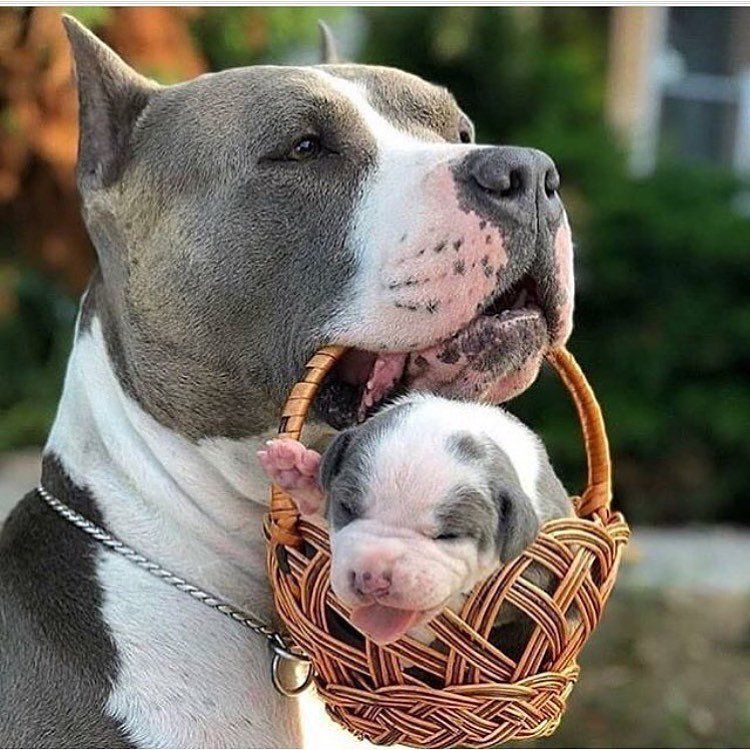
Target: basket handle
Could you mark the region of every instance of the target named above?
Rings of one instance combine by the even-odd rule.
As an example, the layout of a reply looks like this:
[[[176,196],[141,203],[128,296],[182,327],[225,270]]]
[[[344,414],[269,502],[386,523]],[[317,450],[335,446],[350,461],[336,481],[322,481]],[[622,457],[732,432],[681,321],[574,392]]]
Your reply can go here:
[[[560,347],[547,352],[546,358],[555,369],[568,390],[576,408],[582,431],[588,470],[587,484],[577,509],[579,516],[586,516],[609,509],[612,497],[612,469],[608,438],[600,406],[590,385],[573,355],[567,349]]]
[[[581,424],[588,467],[588,480],[578,508],[579,515],[586,516],[608,509],[611,499],[611,465],[608,442],[601,410],[592,389],[574,358],[565,348],[558,348],[547,353],[546,357],[555,369],[572,397]],[[283,409],[278,436],[285,438],[299,439],[311,405],[322,382],[346,349],[342,346],[327,346],[318,351],[307,364],[303,377],[293,388]],[[272,485],[270,503],[270,532],[275,541],[286,546],[298,546],[301,541],[297,528],[299,513],[295,502],[277,486]]]

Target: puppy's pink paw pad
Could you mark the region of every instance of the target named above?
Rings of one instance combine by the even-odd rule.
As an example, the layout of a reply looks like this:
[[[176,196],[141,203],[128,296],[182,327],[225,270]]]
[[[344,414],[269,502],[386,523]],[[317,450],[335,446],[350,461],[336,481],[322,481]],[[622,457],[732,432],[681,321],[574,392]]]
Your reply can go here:
[[[300,488],[308,489],[312,484],[316,484],[318,471],[320,463],[320,455],[316,452],[308,449],[298,441],[287,439],[276,439],[268,442],[265,448],[258,452],[258,457],[264,469],[271,480],[283,489],[289,491]]]
[[[276,439],[268,442],[263,450],[258,451],[258,458],[270,480],[293,498],[304,515],[312,515],[319,512],[324,498],[317,480],[321,457],[317,452],[306,448],[297,441],[286,439]]]

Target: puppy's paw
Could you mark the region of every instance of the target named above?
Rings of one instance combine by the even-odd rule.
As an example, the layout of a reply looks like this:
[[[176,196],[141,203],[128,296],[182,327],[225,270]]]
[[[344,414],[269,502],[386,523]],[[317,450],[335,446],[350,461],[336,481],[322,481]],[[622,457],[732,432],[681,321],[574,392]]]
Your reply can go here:
[[[298,441],[289,439],[274,439],[267,442],[265,449],[258,451],[257,456],[269,479],[293,498],[304,515],[313,515],[319,513],[322,507],[324,495],[317,481],[321,458],[320,454],[307,448]]]

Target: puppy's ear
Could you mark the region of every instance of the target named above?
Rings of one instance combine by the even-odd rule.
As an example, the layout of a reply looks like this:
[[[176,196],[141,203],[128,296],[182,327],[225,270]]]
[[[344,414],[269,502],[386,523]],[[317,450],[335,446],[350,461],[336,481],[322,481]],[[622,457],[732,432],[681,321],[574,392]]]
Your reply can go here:
[[[500,562],[505,563],[516,558],[528,547],[532,544],[538,533],[540,526],[539,520],[533,508],[531,499],[517,486],[503,486],[494,493],[494,498],[498,511],[498,526],[496,538],[496,545]]]
[[[130,139],[134,124],[158,87],[134,71],[106,45],[71,16],[61,18],[71,46],[74,59],[79,101],[79,149],[77,170],[79,186],[82,191],[105,187],[116,181],[128,160]]]
[[[320,39],[320,59],[322,64],[335,64],[340,62],[339,56],[335,39],[329,26],[319,19],[318,24]]]
[[[332,482],[338,473],[342,465],[347,450],[351,443],[353,435],[353,428],[350,428],[338,434],[326,450],[323,455],[320,468],[319,479],[319,483],[325,493],[329,490]]]

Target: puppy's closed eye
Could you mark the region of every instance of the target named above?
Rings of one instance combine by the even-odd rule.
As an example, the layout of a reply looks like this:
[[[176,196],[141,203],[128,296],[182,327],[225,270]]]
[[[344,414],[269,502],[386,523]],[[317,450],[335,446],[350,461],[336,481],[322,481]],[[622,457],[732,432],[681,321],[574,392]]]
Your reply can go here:
[[[471,486],[460,484],[452,488],[436,512],[437,530],[432,538],[437,541],[453,542],[461,540],[469,540],[478,544],[482,548],[486,548],[491,544],[493,528],[493,510],[490,497],[485,493]]]
[[[360,504],[356,499],[345,497],[341,499],[334,498],[331,503],[331,520],[334,528],[339,529],[357,519],[362,515]]]

